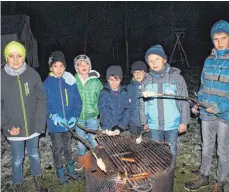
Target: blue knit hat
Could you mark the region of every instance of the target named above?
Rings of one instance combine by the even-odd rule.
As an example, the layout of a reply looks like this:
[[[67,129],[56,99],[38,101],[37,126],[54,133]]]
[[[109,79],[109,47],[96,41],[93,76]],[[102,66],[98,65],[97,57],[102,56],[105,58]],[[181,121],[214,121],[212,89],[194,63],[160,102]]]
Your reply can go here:
[[[224,20],[221,20],[217,22],[212,26],[210,34],[211,34],[211,39],[215,33],[221,33],[223,32],[227,34],[228,36],[229,34],[229,24],[228,22]]]
[[[160,56],[166,60],[167,62],[167,57],[164,51],[162,46],[160,45],[157,45],[153,46],[147,50],[146,54],[145,55],[145,60],[147,64],[148,62],[148,56],[152,54],[156,54]]]

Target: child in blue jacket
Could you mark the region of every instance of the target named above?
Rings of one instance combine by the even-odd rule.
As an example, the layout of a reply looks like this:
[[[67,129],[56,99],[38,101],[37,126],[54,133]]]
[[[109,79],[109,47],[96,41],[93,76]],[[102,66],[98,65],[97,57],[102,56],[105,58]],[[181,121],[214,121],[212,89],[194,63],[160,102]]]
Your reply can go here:
[[[121,82],[123,77],[123,74],[121,66],[113,65],[107,69],[106,76],[108,82],[105,86],[103,90],[101,92],[99,98],[99,103],[98,105],[100,113],[101,126],[103,130],[110,130],[114,131],[117,130],[122,132],[125,129],[129,122],[130,117],[129,108],[129,102],[127,89],[123,86],[121,86]]]
[[[186,132],[188,123],[190,119],[190,112],[189,103],[185,100],[177,100],[171,97],[150,97],[146,100],[145,105],[145,114],[142,114],[147,116],[147,120],[145,128],[150,130],[149,135],[152,139],[161,142],[165,141],[171,144],[170,149],[174,159],[174,164],[177,154],[177,147],[178,133]],[[167,94],[183,96],[188,96],[188,92],[185,80],[180,74],[181,71],[178,69],[170,66],[167,62],[167,57],[161,45],[155,45],[148,49],[145,55],[145,60],[149,66],[149,71],[148,76],[144,79],[143,83],[142,90],[151,92],[157,94]]]
[[[142,85],[142,82],[144,78],[147,74],[147,69],[148,71],[146,64],[142,61],[135,61],[131,66],[131,73],[133,76],[132,80],[131,78],[131,83],[127,85],[127,89],[129,94],[130,110],[130,115],[129,130],[132,135],[139,136],[144,126],[144,120],[140,119],[140,110],[144,110],[144,101],[142,97],[140,97],[140,93]]]
[[[47,98],[47,122],[48,132],[50,133],[52,144],[52,151],[53,155],[54,165],[57,169],[57,176],[60,184],[67,184],[68,182],[66,175],[67,175],[74,179],[80,179],[81,177],[74,169],[74,161],[72,160],[71,137],[71,133],[61,124],[63,123],[67,125],[71,128],[74,128],[77,120],[81,112],[82,106],[82,102],[75,80],[74,76],[69,73],[65,71],[66,66],[65,57],[61,51],[56,51],[51,53],[49,60],[50,74],[44,82]],[[63,164],[61,154],[62,148],[64,152],[65,162],[65,167]]]
[[[229,23],[221,19],[212,26],[210,34],[214,47],[210,55],[205,60],[201,76],[201,85],[198,94],[198,100],[208,106],[208,109],[201,108],[200,113],[200,117],[202,121],[202,130],[201,128],[203,138],[202,153],[202,158],[199,177],[194,181],[185,183],[185,189],[189,191],[196,190],[207,186],[211,183],[209,179],[213,153],[215,146],[217,146],[218,163],[216,181],[211,192],[223,192],[225,184],[227,183],[227,176],[229,172]],[[217,137],[217,145],[215,143]],[[194,108],[192,111],[196,111]]]

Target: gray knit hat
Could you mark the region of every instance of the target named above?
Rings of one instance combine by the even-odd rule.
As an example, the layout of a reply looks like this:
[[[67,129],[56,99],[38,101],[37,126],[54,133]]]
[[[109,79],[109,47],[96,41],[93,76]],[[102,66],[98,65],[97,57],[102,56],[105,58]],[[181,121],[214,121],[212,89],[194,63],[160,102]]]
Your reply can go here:
[[[144,72],[148,72],[146,71],[148,70],[146,64],[142,61],[138,61],[134,62],[131,66],[131,73],[132,73],[137,70],[143,70]]]
[[[107,79],[111,76],[119,76],[121,80],[123,77],[123,72],[121,66],[116,65],[112,65],[107,69],[106,74],[106,79]]]
[[[81,61],[85,61],[89,64],[90,68],[91,71],[92,68],[91,61],[89,57],[87,55],[83,54],[81,55],[77,55],[79,56],[75,57],[74,62],[74,67],[76,65]]]

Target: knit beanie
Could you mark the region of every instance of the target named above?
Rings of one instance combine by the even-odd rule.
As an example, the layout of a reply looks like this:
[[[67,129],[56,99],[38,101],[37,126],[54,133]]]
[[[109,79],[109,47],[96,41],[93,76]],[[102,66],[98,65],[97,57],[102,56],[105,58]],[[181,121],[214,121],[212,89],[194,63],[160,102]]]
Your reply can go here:
[[[63,53],[64,52],[58,51],[54,51],[54,53],[53,51],[49,57],[49,62],[48,60],[49,67],[53,66],[51,65],[58,61],[63,63],[66,69],[66,64],[65,57]]]
[[[227,34],[228,36],[229,34],[229,24],[228,22],[224,20],[221,20],[217,22],[212,26],[210,34],[211,35],[211,39],[215,33],[221,33],[223,32]]]
[[[148,72],[146,71],[148,70],[146,64],[142,61],[138,61],[134,62],[131,66],[131,73],[132,73],[137,70],[143,70],[144,72]]]
[[[4,50],[4,54],[6,62],[8,60],[8,56],[9,56],[11,52],[15,51],[21,54],[25,60],[26,54],[26,50],[24,46],[25,45],[23,45],[20,43],[15,41],[11,41],[11,42],[7,44]]]
[[[123,74],[121,66],[116,65],[112,65],[107,69],[106,74],[106,79],[109,79],[110,76],[119,76],[121,80],[123,78]]]
[[[162,46],[160,45],[157,45],[153,46],[147,50],[146,54],[145,55],[145,60],[147,64],[148,62],[148,56],[152,54],[156,54],[160,56],[166,60],[167,62],[167,57],[164,51]]]
[[[89,57],[87,55],[81,54],[83,55],[77,55],[79,56],[75,57],[74,62],[74,67],[76,65],[81,61],[85,61],[89,64],[90,68],[91,71],[92,68],[91,61]]]

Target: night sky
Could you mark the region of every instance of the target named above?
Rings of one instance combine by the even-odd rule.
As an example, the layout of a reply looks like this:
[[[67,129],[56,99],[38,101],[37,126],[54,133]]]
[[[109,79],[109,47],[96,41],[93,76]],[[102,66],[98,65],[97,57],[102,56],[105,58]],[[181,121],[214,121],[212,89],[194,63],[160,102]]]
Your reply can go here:
[[[87,1],[83,2],[29,2],[23,1],[21,2],[1,2],[2,15],[18,14],[20,13],[27,14],[30,18],[32,31],[38,43],[40,68],[38,70],[43,78],[47,76],[48,72],[48,56],[54,50],[60,50],[64,52],[68,65],[67,70],[74,73],[73,66],[73,61],[74,57],[85,52],[91,58],[93,68],[97,70],[104,76],[106,68],[111,64],[117,64],[122,66],[125,72],[126,64],[125,39],[125,25],[129,46],[129,65],[138,60],[144,60],[144,52],[151,46],[157,44],[161,44],[164,48],[167,55],[170,56],[173,47],[175,43],[175,35],[170,31],[174,28],[185,28],[187,31],[181,40],[188,57],[190,65],[202,67],[203,62],[210,52],[213,46],[210,37],[210,30],[213,24],[221,19],[229,21],[229,2],[129,2],[91,2]],[[118,58],[112,58],[113,48],[118,51]]]

